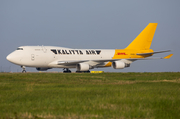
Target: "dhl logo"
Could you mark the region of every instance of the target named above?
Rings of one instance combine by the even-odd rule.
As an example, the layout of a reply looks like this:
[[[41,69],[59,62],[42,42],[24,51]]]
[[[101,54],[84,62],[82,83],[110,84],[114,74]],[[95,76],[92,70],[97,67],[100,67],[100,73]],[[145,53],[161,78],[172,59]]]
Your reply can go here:
[[[119,52],[118,52],[117,55],[128,55],[124,52],[125,53]]]

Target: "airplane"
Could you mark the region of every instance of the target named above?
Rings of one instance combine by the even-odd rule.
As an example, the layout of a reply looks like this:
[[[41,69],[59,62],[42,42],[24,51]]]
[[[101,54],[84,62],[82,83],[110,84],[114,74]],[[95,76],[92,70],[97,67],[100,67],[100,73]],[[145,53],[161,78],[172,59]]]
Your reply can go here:
[[[25,67],[34,67],[39,71],[45,71],[52,68],[64,68],[64,73],[71,73],[71,69],[70,71],[69,68],[76,68],[77,72],[91,72],[88,70],[95,68],[109,67],[113,67],[115,69],[122,69],[130,66],[131,63],[137,60],[163,59],[168,59],[174,54],[171,54],[165,57],[159,58],[148,58],[154,54],[159,53],[169,52],[170,50],[163,51],[159,51],[155,52],[151,49],[150,48],[153,37],[157,27],[158,23],[149,23],[139,35],[124,49],[74,49],[62,47],[48,46],[23,46],[19,47],[13,52],[6,57],[7,60],[17,65],[20,65],[23,70],[22,71],[23,73],[26,72]]]

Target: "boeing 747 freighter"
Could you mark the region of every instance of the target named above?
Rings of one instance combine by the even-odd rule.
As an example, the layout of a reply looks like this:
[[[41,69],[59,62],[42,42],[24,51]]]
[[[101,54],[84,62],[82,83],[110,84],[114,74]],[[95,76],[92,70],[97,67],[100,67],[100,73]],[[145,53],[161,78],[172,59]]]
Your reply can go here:
[[[17,65],[19,65],[23,68],[22,72],[26,72],[25,67],[34,67],[38,70],[41,71],[45,71],[52,68],[64,68],[64,72],[72,72],[68,69],[72,68],[76,68],[77,72],[89,72],[89,70],[94,68],[111,67],[111,66],[115,69],[122,69],[130,66],[131,63],[137,60],[158,59],[166,59],[170,58],[173,54],[171,54],[165,57],[161,58],[148,58],[154,54],[159,53],[168,52],[171,50],[161,51],[155,52],[151,49],[150,48],[156,28],[158,24],[156,23],[149,23],[147,27],[124,49],[115,49],[111,50],[105,49],[74,49],[62,47],[48,46],[23,46],[19,47],[13,52],[7,56],[7,60]]]

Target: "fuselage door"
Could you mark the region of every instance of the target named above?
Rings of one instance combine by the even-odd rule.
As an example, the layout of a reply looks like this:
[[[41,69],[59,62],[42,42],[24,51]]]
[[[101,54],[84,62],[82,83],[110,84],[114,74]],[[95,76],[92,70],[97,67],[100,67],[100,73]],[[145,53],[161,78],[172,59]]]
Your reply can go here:
[[[45,54],[47,50],[45,47],[46,46],[42,46],[42,49]]]
[[[31,60],[34,61],[35,59],[35,55],[33,54],[31,54]]]

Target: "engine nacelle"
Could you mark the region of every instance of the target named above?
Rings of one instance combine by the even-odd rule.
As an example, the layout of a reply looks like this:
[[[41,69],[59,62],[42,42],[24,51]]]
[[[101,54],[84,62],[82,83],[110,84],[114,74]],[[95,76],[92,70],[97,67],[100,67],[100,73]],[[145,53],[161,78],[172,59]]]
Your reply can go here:
[[[122,69],[126,67],[126,64],[124,62],[120,61],[115,61],[113,62],[112,63],[112,67],[115,69]]]
[[[44,68],[40,67],[35,68],[39,71],[47,71],[49,69],[51,68],[46,68],[42,67]]]
[[[89,64],[84,63],[80,63],[76,65],[77,72],[78,71],[88,71],[90,68]]]

